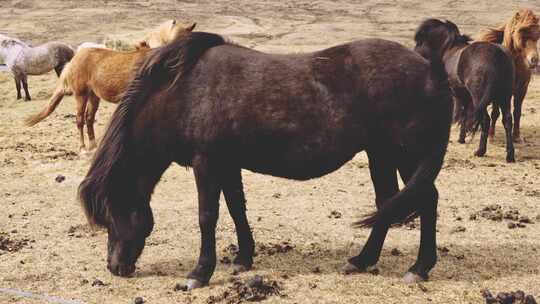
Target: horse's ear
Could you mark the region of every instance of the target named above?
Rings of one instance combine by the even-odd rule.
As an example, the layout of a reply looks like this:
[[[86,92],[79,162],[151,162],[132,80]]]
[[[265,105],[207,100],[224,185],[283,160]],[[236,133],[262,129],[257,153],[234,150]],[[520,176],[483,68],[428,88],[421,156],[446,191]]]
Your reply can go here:
[[[172,25],[176,25],[177,21],[178,20],[174,19],[172,21]]]
[[[143,39],[143,41],[139,41],[136,45],[135,48],[138,50],[149,48],[151,47],[149,45],[146,40],[145,42]]]
[[[193,23],[192,25],[187,28],[187,31],[191,32],[196,27],[196,23]]]

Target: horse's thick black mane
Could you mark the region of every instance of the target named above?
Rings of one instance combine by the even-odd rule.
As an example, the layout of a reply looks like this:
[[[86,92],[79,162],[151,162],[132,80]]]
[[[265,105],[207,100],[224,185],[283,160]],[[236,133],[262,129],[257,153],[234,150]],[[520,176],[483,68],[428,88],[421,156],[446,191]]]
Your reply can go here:
[[[444,21],[437,19],[431,18],[423,21],[416,31],[414,39],[417,43],[423,41],[428,40],[430,31],[436,28],[441,26],[445,28],[451,40],[450,47],[461,44],[469,44],[472,39],[471,37],[467,35],[461,34],[456,24],[450,21]]]
[[[133,178],[131,171],[132,164],[125,163],[130,160],[129,153],[131,122],[134,114],[144,104],[153,88],[165,86],[172,87],[188,73],[207,50],[218,45],[228,44],[223,37],[216,34],[201,32],[192,32],[175,40],[164,46],[153,50],[141,63],[136,66],[136,73],[112,117],[108,128],[96,152],[88,173],[79,187],[79,197],[90,222],[105,227],[111,212],[126,212],[137,206],[127,206],[125,201],[133,204],[129,199],[119,200],[118,197],[123,193],[129,193],[133,191],[133,185],[128,182]]]

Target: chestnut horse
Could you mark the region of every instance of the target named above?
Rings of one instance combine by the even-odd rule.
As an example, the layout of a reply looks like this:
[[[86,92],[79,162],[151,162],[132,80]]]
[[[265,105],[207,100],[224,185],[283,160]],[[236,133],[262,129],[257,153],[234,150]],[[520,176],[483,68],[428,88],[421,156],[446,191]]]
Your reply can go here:
[[[512,138],[512,119],[510,107],[514,72],[512,60],[505,50],[495,44],[484,42],[478,42],[470,43],[470,38],[460,33],[458,27],[453,23],[449,21],[444,22],[437,19],[428,19],[421,24],[416,33],[415,38],[416,45],[415,50],[427,58],[434,56],[442,56],[449,78],[455,101],[455,120],[461,124],[461,128],[458,141],[464,144],[467,131],[475,132],[480,125],[482,131],[478,150],[474,152],[476,156],[484,156],[487,149],[487,140],[490,123],[487,107],[491,103],[496,107],[502,109],[504,126],[505,126],[507,149],[506,162],[515,162],[514,149]]]
[[[376,193],[377,211],[357,224],[374,228],[360,254],[351,258],[344,271],[348,273],[364,271],[378,261],[387,232],[391,225],[419,215],[421,219],[421,238],[418,258],[404,278],[408,282],[424,280],[436,262],[436,227],[438,194],[434,183],[443,163],[449,137],[453,105],[445,71],[439,59],[431,62],[398,43],[377,39],[365,39],[306,54],[273,55],[228,43],[217,34],[194,32],[151,52],[142,64],[113,116],[85,178],[79,186],[79,197],[90,223],[108,228],[108,268],[114,275],[131,276],[154,224],[150,202],[152,192],[163,173],[172,162],[193,167],[198,192],[201,239],[200,260],[188,277],[188,288],[201,287],[209,282],[216,265],[215,230],[219,211],[219,196],[223,193],[237,232],[239,251],[234,263],[238,269],[248,270],[253,264],[254,242],[246,215],[241,169],[296,180],[305,180],[322,176],[335,171],[361,151],[367,151],[371,175]],[[397,169],[406,184],[400,192],[398,187]]]
[[[165,22],[158,26],[157,30],[153,31],[145,36],[145,37],[136,44],[137,47],[148,47],[153,48],[158,47],[167,43],[177,37],[182,33],[186,31],[192,31],[195,27],[197,23],[193,23],[187,27],[179,23],[178,23],[176,19],[172,19]]]
[[[73,92],[76,100],[77,106],[76,122],[80,138],[80,150],[86,149],[83,130],[86,123],[89,140],[89,151],[96,147],[95,135],[93,126],[100,99],[115,103],[119,102],[132,77],[132,71],[136,63],[146,56],[151,49],[147,47],[140,47],[134,51],[124,52],[96,47],[92,48],[81,48],[66,67],[60,76],[59,83],[52,96],[47,107],[40,112],[27,118],[25,122],[27,126],[32,126],[41,121],[51,114],[62,100],[65,95]],[[193,26],[182,30],[175,30],[175,36],[170,36],[166,39],[173,39],[181,36],[192,30]],[[164,43],[172,40],[163,40]]]
[[[540,37],[540,27],[538,18],[531,10],[526,9],[516,12],[514,15],[507,23],[497,28],[486,30],[478,40],[501,44],[509,51],[513,59],[515,67],[515,74],[513,94],[514,98],[513,102],[514,106],[513,115],[514,115],[513,140],[519,143],[520,139],[520,121],[523,101],[526,95],[531,77],[532,71],[538,64],[539,55],[538,54],[537,43]],[[495,124],[500,114],[498,107],[493,107],[491,118],[491,122],[490,135],[493,137],[495,133]]]

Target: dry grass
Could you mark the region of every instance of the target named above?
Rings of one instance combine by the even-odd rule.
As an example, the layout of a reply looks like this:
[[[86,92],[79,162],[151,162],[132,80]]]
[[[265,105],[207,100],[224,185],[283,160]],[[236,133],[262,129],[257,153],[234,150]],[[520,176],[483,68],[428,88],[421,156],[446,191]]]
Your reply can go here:
[[[342,276],[338,271],[348,257],[357,252],[367,237],[369,230],[353,230],[349,226],[358,216],[372,210],[374,198],[364,152],[340,170],[323,178],[304,182],[296,182],[244,172],[249,215],[257,243],[266,245],[289,241],[294,248],[286,253],[258,254],[254,271],[239,276],[242,280],[255,273],[280,282],[287,297],[269,297],[267,303],[481,303],[480,290],[506,291],[520,289],[540,297],[540,222],[538,209],[540,181],[540,82],[534,79],[524,105],[523,134],[526,142],[516,145],[517,164],[505,164],[501,124],[496,140],[489,144],[486,158],[472,157],[478,138],[464,145],[451,143],[445,167],[438,181],[440,196],[438,235],[440,259],[429,281],[421,287],[401,284],[401,276],[414,261],[417,251],[419,233],[418,229],[396,228],[389,234],[379,266],[380,274]],[[15,100],[14,82],[8,73],[0,73],[0,197],[3,205],[0,214],[0,233],[14,242],[28,240],[17,252],[0,252],[0,287],[29,291],[92,303],[132,303],[135,296],[142,296],[149,303],[206,303],[210,296],[218,297],[231,287],[228,265],[219,264],[210,287],[188,293],[173,291],[175,284],[181,283],[197,259],[199,243],[195,186],[191,172],[177,166],[169,168],[151,200],[157,224],[133,278],[112,277],[105,267],[106,233],[90,230],[75,199],[77,187],[88,167],[90,157],[77,154],[78,144],[72,97],[67,97],[53,115],[33,128],[24,128],[22,122],[27,115],[40,111],[58,80],[53,73],[29,78],[30,91],[37,100],[28,103]],[[382,37],[410,45],[414,28],[424,18],[433,16],[451,19],[472,35],[507,18],[522,2],[497,0],[459,1],[338,1],[204,1],[190,2],[162,1],[156,6],[147,1],[28,1],[4,1],[1,8],[12,17],[0,19],[0,27],[36,44],[50,40],[62,40],[74,45],[108,36],[126,40],[138,37],[148,29],[173,16],[198,22],[199,29],[227,34],[235,41],[266,51],[291,52],[312,50],[363,37]],[[510,230],[506,220],[497,222],[485,219],[469,220],[470,215],[491,204],[500,204],[504,210],[514,207],[537,223]],[[234,227],[223,207],[218,232],[218,255],[223,258],[227,246],[235,242]],[[101,135],[115,105],[102,103],[97,122],[97,135]],[[41,303],[40,301],[11,296],[0,292],[0,303]],[[95,278],[103,281],[106,286],[91,286]],[[330,217],[331,211],[340,211],[342,218]],[[402,255],[392,255],[392,248],[398,248]],[[66,178],[60,183],[55,180],[60,174]],[[539,13],[540,5],[529,2]]]

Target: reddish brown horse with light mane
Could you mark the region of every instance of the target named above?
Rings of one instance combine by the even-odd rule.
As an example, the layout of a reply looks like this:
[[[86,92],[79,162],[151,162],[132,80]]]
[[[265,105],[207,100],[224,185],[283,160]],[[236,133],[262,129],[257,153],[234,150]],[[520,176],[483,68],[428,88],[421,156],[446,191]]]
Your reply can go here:
[[[539,18],[530,10],[524,9],[515,13],[513,17],[506,23],[497,28],[489,29],[482,34],[478,40],[501,44],[509,51],[514,60],[515,70],[515,74],[513,94],[514,98],[514,109],[513,114],[514,118],[513,135],[514,141],[520,142],[520,121],[522,104],[527,92],[528,86],[531,78],[532,70],[537,66],[539,56],[538,54],[537,43],[540,37],[540,33]],[[490,136],[493,137],[495,132],[495,123],[499,116],[499,107],[494,107],[492,113]]]
[[[77,105],[76,121],[80,139],[80,148],[83,152],[86,149],[83,130],[86,123],[89,140],[89,150],[95,149],[96,145],[95,135],[93,126],[100,99],[115,103],[119,102],[132,77],[132,71],[136,63],[143,59],[151,49],[146,45],[141,44],[136,51],[122,52],[108,49],[96,48],[84,48],[79,51],[66,66],[60,76],[59,82],[48,104],[40,113],[30,116],[26,121],[26,126],[33,126],[47,117],[53,112],[66,94],[74,93]],[[179,29],[178,24],[172,32],[153,46],[165,44],[191,31],[195,25]]]

